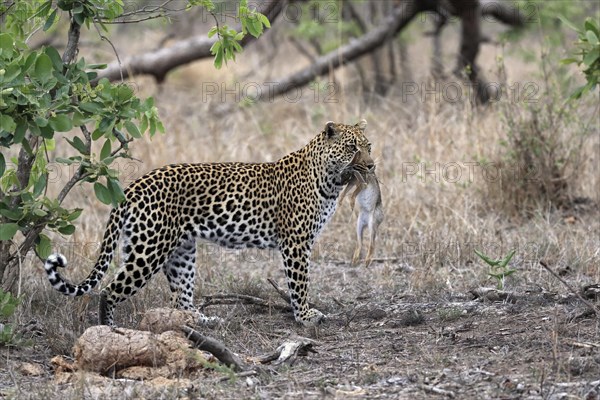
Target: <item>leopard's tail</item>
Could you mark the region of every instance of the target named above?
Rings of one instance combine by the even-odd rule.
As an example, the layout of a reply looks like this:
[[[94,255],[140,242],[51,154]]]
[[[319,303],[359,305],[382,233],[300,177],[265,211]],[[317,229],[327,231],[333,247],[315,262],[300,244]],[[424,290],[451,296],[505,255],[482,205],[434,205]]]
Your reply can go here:
[[[63,268],[67,266],[67,260],[64,255],[57,253],[50,255],[45,262],[44,267],[53,288],[65,295],[76,297],[90,292],[101,281],[105,274],[115,253],[124,222],[124,216],[126,212],[126,203],[125,201],[111,211],[101,246],[100,255],[93,269],[85,280],[79,284],[75,285],[65,280],[59,273],[57,268]]]

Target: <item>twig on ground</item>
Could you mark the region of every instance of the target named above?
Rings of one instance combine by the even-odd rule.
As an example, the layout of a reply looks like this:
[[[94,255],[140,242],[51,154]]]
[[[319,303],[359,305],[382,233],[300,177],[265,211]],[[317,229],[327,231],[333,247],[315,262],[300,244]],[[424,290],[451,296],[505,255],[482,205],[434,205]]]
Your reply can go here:
[[[185,325],[181,327],[182,331],[186,334],[188,339],[194,342],[195,347],[201,350],[207,351],[214,355],[217,359],[237,372],[239,371],[243,371],[247,368],[240,359],[221,342],[211,337],[202,334],[188,326]]]
[[[540,260],[539,263],[541,266],[549,272],[563,284],[587,306],[596,317],[600,316],[600,311],[591,303],[587,300],[577,291],[561,277],[555,272],[542,260]]]
[[[443,389],[433,386],[423,385],[419,385],[419,389],[420,388],[426,392],[431,393],[438,394],[446,396],[450,398],[454,398],[455,397],[455,393],[451,391]]]
[[[288,310],[290,306],[283,306],[258,297],[248,295],[238,294],[216,294],[218,295],[204,296],[203,298],[203,302],[198,308],[203,309],[208,306],[213,305],[237,304],[241,303],[244,304],[255,305],[265,307],[276,308],[284,310]]]

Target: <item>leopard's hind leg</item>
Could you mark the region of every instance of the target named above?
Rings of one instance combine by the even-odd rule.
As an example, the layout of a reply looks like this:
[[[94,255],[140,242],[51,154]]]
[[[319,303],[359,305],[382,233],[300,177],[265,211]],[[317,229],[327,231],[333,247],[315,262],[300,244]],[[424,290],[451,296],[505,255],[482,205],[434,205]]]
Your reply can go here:
[[[126,300],[142,289],[167,261],[170,254],[174,252],[178,241],[171,236],[167,236],[166,232],[170,227],[165,227],[159,231],[150,233],[141,226],[141,222],[130,216],[123,230],[123,262],[111,283],[101,291],[99,314],[100,324],[114,326],[114,309],[116,305]],[[166,239],[162,241],[156,239],[161,236]]]
[[[194,304],[194,296],[196,265],[196,240],[189,237],[184,237],[178,244],[177,248],[173,252],[163,267],[163,270],[168,280],[171,292],[171,301],[178,309],[195,311],[198,316],[198,323],[206,325],[213,325],[221,320],[217,317],[207,317],[196,308]]]

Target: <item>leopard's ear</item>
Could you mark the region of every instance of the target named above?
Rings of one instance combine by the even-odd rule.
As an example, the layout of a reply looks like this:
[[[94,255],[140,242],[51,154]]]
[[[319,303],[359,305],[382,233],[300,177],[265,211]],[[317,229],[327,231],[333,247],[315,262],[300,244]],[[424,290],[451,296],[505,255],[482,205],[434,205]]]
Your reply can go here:
[[[326,123],[324,131],[328,139],[329,138],[330,139],[336,136],[337,134],[336,130],[335,132],[334,122],[330,121]]]
[[[357,127],[364,133],[365,130],[367,125],[367,121],[365,119],[361,119],[355,126]]]

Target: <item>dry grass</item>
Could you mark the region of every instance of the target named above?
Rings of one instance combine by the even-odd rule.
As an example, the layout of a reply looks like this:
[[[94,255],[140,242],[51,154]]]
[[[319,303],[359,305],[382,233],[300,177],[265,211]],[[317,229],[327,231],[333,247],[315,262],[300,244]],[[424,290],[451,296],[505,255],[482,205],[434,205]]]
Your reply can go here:
[[[129,181],[158,166],[174,162],[249,161],[273,160],[304,145],[330,120],[353,123],[364,117],[368,122],[367,133],[373,145],[386,216],[380,231],[375,264],[369,269],[348,267],[355,241],[354,220],[346,203],[323,233],[313,254],[311,298],[334,318],[318,332],[319,352],[278,375],[261,376],[253,380],[221,381],[222,376],[210,372],[191,389],[153,388],[119,381],[103,393],[118,393],[127,398],[148,397],[175,398],[186,395],[204,398],[318,398],[329,394],[338,399],[353,395],[371,398],[426,398],[431,395],[423,386],[440,386],[462,398],[511,397],[528,394],[544,398],[561,390],[580,397],[590,390],[589,382],[597,378],[599,349],[586,350],[573,346],[573,342],[596,342],[600,331],[597,321],[568,319],[582,309],[560,284],[537,265],[541,258],[576,286],[600,282],[599,217],[600,188],[598,124],[584,139],[569,184],[569,195],[590,199],[585,207],[552,208],[538,202],[526,216],[513,212],[510,196],[501,199],[489,162],[503,161],[501,174],[513,167],[503,157],[509,128],[498,104],[475,111],[468,101],[452,103],[414,96],[403,100],[400,90],[368,107],[356,93],[358,86],[351,66],[334,74],[341,85],[332,102],[315,101],[314,92],[305,90],[298,103],[277,99],[272,103],[243,106],[213,96],[203,100],[201,81],[231,84],[243,76],[245,81],[264,82],[289,72],[294,51],[282,45],[273,60],[265,65],[258,51],[249,50],[236,65],[216,73],[209,62],[200,62],[175,72],[160,89],[147,79],[136,79],[141,93],[155,96],[168,134],[135,143],[132,156],[142,161],[119,165],[124,181]],[[53,385],[50,376],[23,377],[18,368],[19,362],[35,360],[46,366],[53,354],[69,354],[73,339],[96,321],[97,298],[70,299],[58,295],[49,287],[39,261],[25,265],[23,304],[16,319],[19,325],[36,318],[44,336],[33,338],[33,347],[3,352],[0,392],[21,398],[94,398],[102,396],[82,379],[81,387],[60,388]],[[274,293],[265,283],[268,276],[283,283],[280,257],[276,252],[234,251],[199,245],[197,295],[232,292],[274,297]],[[206,313],[224,316],[226,324],[212,333],[243,355],[256,355],[273,349],[289,333],[311,334],[295,325],[288,314],[251,306],[209,306]],[[56,246],[66,250],[72,266],[66,274],[74,282],[84,277],[91,268],[109,209],[96,200],[88,187],[80,187],[68,198],[68,205],[86,208],[73,237],[55,239]],[[474,257],[474,248],[499,259],[515,248],[517,253],[511,265],[519,271],[507,280],[508,289],[530,294],[515,304],[482,304],[469,301],[468,290],[493,283],[484,264]],[[117,309],[117,324],[133,327],[145,309],[169,303],[167,282],[162,276]],[[410,48],[414,80],[419,83],[428,81],[426,39],[417,38]],[[508,49],[505,64],[511,82],[529,82],[536,64],[525,64]],[[496,47],[487,46],[481,55],[488,79],[494,80]],[[582,101],[571,113],[575,119],[599,112],[593,100]],[[122,52],[132,45],[117,41]],[[533,40],[518,45],[539,46]],[[568,138],[577,133],[562,130]]]

